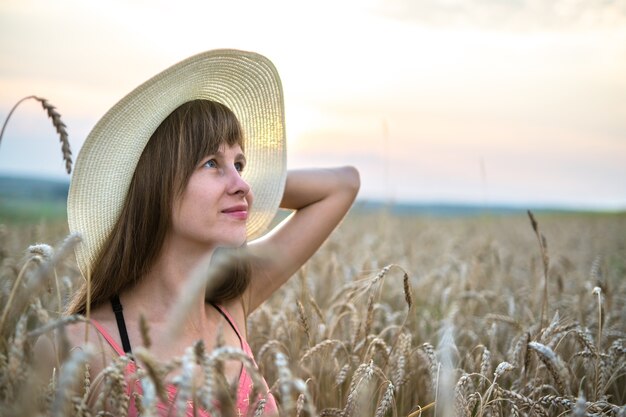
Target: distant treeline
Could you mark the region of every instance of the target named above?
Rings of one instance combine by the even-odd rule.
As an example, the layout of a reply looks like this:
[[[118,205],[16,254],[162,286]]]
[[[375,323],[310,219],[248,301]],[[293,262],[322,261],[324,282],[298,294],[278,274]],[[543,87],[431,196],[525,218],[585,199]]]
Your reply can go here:
[[[0,175],[0,199],[5,200],[17,199],[18,200],[34,200],[57,201],[66,201],[67,199],[70,181],[7,176]]]
[[[391,202],[387,203],[377,200],[358,200],[354,206],[353,210],[362,213],[371,213],[386,212],[395,216],[415,216],[438,217],[451,217],[491,216],[512,215],[526,215],[527,209],[537,213],[552,214],[597,213],[602,214],[614,213],[612,214],[624,214],[624,211],[578,209],[565,207],[533,205],[495,204],[449,203],[427,202]]]
[[[498,204],[485,205],[461,203],[395,202],[385,202],[378,200],[358,199],[354,206],[353,211],[363,213],[387,212],[394,215],[405,216],[460,217],[490,215],[507,215],[524,214],[529,209],[535,212],[555,213],[593,212],[593,210],[577,210],[569,208],[551,207],[544,207]],[[50,203],[60,208],[67,200],[69,185],[69,180],[46,179],[36,178],[18,177],[6,175],[0,175],[0,213],[10,207],[12,211],[21,210],[24,203]]]
[[[488,214],[496,214],[500,215],[525,213],[526,208],[511,206],[495,206],[477,205],[458,203],[408,203],[402,202],[388,203],[372,200],[358,201],[355,205],[355,210],[362,212],[377,212],[386,211],[394,215],[405,216],[419,215],[423,216],[444,217],[455,217],[476,216]]]

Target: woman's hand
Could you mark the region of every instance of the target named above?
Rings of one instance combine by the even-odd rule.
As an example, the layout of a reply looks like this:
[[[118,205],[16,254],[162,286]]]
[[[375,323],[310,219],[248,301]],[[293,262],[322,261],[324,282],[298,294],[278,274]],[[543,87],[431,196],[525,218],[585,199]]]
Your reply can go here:
[[[292,170],[288,172],[284,194],[281,204],[282,208],[296,211],[264,237],[248,244],[253,259],[251,281],[244,298],[248,315],[284,283],[313,255],[342,219],[354,201],[360,186],[360,180],[358,172],[353,166],[327,169]]]

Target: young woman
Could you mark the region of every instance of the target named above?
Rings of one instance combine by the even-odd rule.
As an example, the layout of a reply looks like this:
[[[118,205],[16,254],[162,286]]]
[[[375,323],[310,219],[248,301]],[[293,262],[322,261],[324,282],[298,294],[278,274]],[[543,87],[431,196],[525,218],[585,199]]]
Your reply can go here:
[[[209,351],[215,346],[217,334],[222,331],[224,343],[252,354],[246,341],[246,318],[309,259],[347,213],[359,189],[359,175],[353,167],[286,171],[283,99],[280,81],[273,64],[259,54],[230,50],[216,50],[193,56],[147,81],[115,105],[92,130],[77,159],[68,202],[70,230],[82,233],[84,242],[77,252],[79,267],[90,285],[84,285],[68,306],[68,314],[89,313],[90,323],[71,326],[69,333],[72,344],[81,348],[87,331],[91,344],[102,348],[91,359],[91,375],[95,375],[118,356],[128,354],[141,345],[140,317],[148,319],[152,344],[149,350],[162,362],[184,354],[185,349],[201,339]],[[197,293],[188,306],[176,339],[167,338],[166,324],[195,267],[224,248],[246,254],[238,258],[223,281]],[[226,379],[237,386],[236,411],[245,416],[248,405],[258,401],[249,397],[251,380],[239,361],[228,361],[224,369]],[[295,212],[267,234],[263,234],[279,206]],[[265,392],[267,415],[277,412],[274,398]],[[168,388],[171,401],[177,394],[173,384]],[[172,404],[159,404],[160,412],[164,414]],[[193,405],[188,406],[188,415],[193,415]],[[131,415],[136,412],[131,403]]]

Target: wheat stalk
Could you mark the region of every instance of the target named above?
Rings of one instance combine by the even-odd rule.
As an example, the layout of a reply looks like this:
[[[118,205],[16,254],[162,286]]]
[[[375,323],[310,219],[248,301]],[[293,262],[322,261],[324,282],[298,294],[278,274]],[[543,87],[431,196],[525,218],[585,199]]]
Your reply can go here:
[[[491,353],[485,346],[481,346],[483,347],[482,357],[481,355],[480,374],[483,375],[489,375],[491,372]],[[481,380],[481,387],[485,385],[485,380]]]
[[[335,378],[335,385],[339,386],[343,384],[344,383],[346,379],[348,374],[352,367],[351,363],[349,363],[342,366],[342,367],[337,374]]]
[[[498,394],[499,394],[512,400],[517,404],[519,404],[524,407],[526,407],[535,412],[538,416],[547,417],[545,410],[541,407],[540,403],[533,400],[525,396],[515,392],[497,387]]]
[[[152,417],[157,415],[157,391],[153,379],[145,377],[140,379],[143,394],[138,404],[138,413],[141,409],[141,414],[139,415],[145,416],[143,415]]]
[[[149,350],[147,346],[144,347],[140,346],[135,348],[133,354],[142,363],[142,367],[146,374],[146,380],[148,377],[151,381],[152,386],[150,387],[161,400],[165,402],[167,401],[167,391],[163,382],[165,374],[161,369],[156,359]],[[150,404],[150,400],[145,400]]]
[[[540,233],[537,221],[530,210],[528,210],[527,213],[530,219],[532,228],[536,234],[542,257],[543,272],[544,280],[544,288],[542,305],[541,312],[541,329],[544,329],[545,317],[546,313],[547,315],[548,299],[548,281],[549,259],[547,247],[547,242],[544,236]]]
[[[413,304],[412,296],[411,294],[411,290],[408,273],[405,272],[403,278],[403,287],[405,298],[405,300],[408,306],[409,310],[410,310]]]
[[[14,299],[20,287],[23,278],[30,263],[37,259],[36,257],[30,257],[25,263],[21,269],[16,279],[13,284],[8,300],[5,305],[3,311],[2,315],[0,318],[0,334],[4,333],[5,322],[7,318],[13,304]]]
[[[501,362],[496,368],[495,372],[494,373],[494,382],[501,376],[505,373],[513,370],[517,367],[507,362]]]
[[[461,415],[466,416],[470,414],[467,408],[467,404],[466,397],[469,390],[473,388],[473,384],[470,375],[465,374],[460,377],[455,386],[455,409],[456,415]]]
[[[569,391],[566,388],[567,374],[567,370],[556,354],[548,347],[538,342],[529,342],[528,347],[536,353],[553,377],[558,387],[558,392],[565,394]]]
[[[275,363],[278,373],[278,387],[283,408],[284,415],[291,415],[297,407],[297,400],[295,405],[293,399],[294,394],[304,395],[303,404],[306,404],[307,408],[306,410],[309,415],[313,415],[317,414],[311,398],[305,383],[301,379],[294,377],[288,366],[287,356],[280,352],[275,354]]]
[[[299,300],[296,300],[297,308],[298,315],[299,321],[303,329],[304,329],[307,340],[307,345],[311,346],[310,345],[312,341],[309,323],[306,313],[302,304]]]
[[[65,362],[59,377],[58,387],[55,393],[54,401],[52,405],[52,416],[56,416],[61,417],[67,415],[67,407],[71,399],[72,391],[77,376],[80,372],[81,368],[85,366],[91,354],[90,350],[88,349],[84,350],[73,350],[68,361]]]
[[[373,365],[374,367],[372,360],[368,363],[361,363],[353,375],[348,394],[347,400],[343,412],[343,416],[350,417],[357,406],[358,401],[361,399],[361,394],[366,390],[359,387],[363,384],[367,384],[372,378],[374,374]]]
[[[345,353],[349,356],[349,353],[345,345],[342,341],[334,339],[329,339],[322,341],[306,351],[305,352],[300,359],[301,364],[314,355],[326,348],[334,346],[341,347]]]
[[[39,101],[44,109],[52,120],[53,125],[59,135],[59,137],[62,147],[62,153],[67,173],[70,174],[72,167],[72,155],[68,139],[68,135],[65,124],[61,121],[61,116],[53,105],[50,104],[47,99],[32,95],[33,96],[28,96],[21,99],[13,106],[6,118],[0,131],[0,144],[8,122],[11,116],[20,103],[26,100],[31,99]]]
[[[438,376],[439,370],[439,362],[437,359],[434,347],[429,343],[425,343],[420,346],[421,351],[424,353],[428,360],[428,367],[430,375],[430,387],[434,395],[437,385]]]
[[[395,388],[393,383],[389,381],[387,385],[387,388],[380,402],[379,403],[375,413],[375,417],[384,417],[389,409],[390,409],[394,400],[394,394]]]

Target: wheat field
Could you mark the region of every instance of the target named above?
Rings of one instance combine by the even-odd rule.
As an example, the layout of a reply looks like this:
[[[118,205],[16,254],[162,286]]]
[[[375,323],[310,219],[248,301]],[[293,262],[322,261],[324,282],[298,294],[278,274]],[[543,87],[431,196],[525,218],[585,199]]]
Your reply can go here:
[[[435,218],[352,212],[312,259],[292,279],[248,319],[248,334],[261,374],[268,380],[283,416],[495,416],[626,415],[626,214],[537,214],[534,226],[527,215]],[[182,368],[175,381],[180,391],[171,411],[174,416],[191,400],[218,415],[231,415],[228,390],[218,373],[224,359],[235,357],[251,368],[239,351],[224,346],[207,353],[200,342],[171,363],[157,363],[146,349],[135,353],[144,394],[128,398],[123,359],[94,376],[84,364],[90,350],[68,350],[63,327],[84,317],[63,317],[58,313],[81,280],[72,252],[79,238],[67,235],[64,223],[42,222],[32,225],[0,225],[0,304],[3,310],[0,325],[0,414],[8,416],[87,416],[126,415],[129,401],[134,400],[142,415],[156,415],[166,376]],[[57,334],[58,367],[51,379],[39,377],[32,345],[41,334]],[[194,364],[204,371],[199,383],[186,372]],[[263,400],[252,409],[256,415],[262,414]],[[211,405],[216,397],[225,405],[219,410]],[[102,389],[95,393],[90,389],[97,379]],[[149,339],[149,322],[144,335]]]

